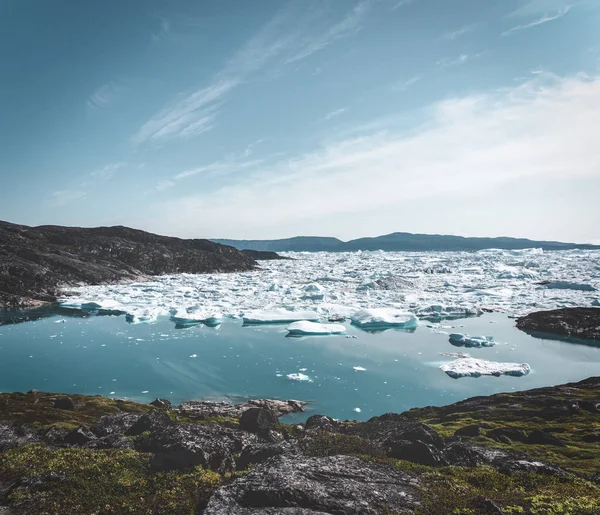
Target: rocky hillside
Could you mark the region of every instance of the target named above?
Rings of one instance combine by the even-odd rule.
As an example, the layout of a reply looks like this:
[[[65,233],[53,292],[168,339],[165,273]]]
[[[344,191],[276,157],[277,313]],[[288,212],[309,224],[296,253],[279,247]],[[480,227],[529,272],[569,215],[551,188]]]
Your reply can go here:
[[[600,345],[600,307],[574,307],[554,310],[534,312],[518,319],[516,325],[518,328],[533,335],[554,335],[579,339],[590,340],[591,345],[593,340]]]
[[[82,284],[99,284],[142,279],[154,275],[180,273],[199,273],[245,271],[255,268],[255,261],[234,248],[203,240],[187,240],[161,236],[121,226],[115,227],[82,228],[54,226],[29,227],[0,221],[0,308],[29,307],[56,300],[58,288]]]
[[[341,421],[314,414],[304,424],[288,425],[279,422],[280,415],[304,409],[299,401],[250,401],[240,405],[206,402],[188,402],[175,409],[165,399],[146,405],[100,397],[64,396],[34,391],[24,394],[0,394],[0,514],[85,514],[100,513],[240,515],[442,514],[471,515],[487,514],[584,515],[600,514],[600,376],[576,383],[521,392],[473,398],[450,406],[415,409],[402,414],[387,414],[365,422]]]

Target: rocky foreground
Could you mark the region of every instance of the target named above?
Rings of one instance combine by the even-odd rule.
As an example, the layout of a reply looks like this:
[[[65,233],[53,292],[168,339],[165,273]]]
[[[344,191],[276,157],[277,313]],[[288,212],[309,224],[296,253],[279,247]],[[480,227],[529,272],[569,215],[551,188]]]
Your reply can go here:
[[[342,514],[553,514],[591,515],[600,513],[600,376],[572,384],[470,399],[448,406],[416,409],[400,414],[387,414],[365,422],[341,421],[314,414],[303,425],[280,424],[278,417],[305,408],[299,401],[250,401],[241,405],[195,401],[173,408],[165,399],[146,405],[100,397],[66,396],[39,392],[0,394],[0,514],[82,514],[103,513],[240,515],[269,514],[305,515]]]
[[[0,221],[0,309],[31,307],[55,301],[59,290],[64,287],[88,284],[100,284],[142,280],[154,275],[185,273],[201,273],[228,272],[252,270],[257,266],[255,260],[232,247],[198,239],[190,240],[161,236],[121,226],[115,227],[82,228],[54,226],[29,227]]]
[[[575,307],[544,311],[540,311],[532,313],[517,320],[517,328],[532,334],[541,333],[580,339],[600,341],[600,307]]]

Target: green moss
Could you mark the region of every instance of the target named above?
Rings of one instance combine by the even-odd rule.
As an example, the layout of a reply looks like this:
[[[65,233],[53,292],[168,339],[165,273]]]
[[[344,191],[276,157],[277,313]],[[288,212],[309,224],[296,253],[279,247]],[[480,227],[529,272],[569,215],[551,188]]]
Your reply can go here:
[[[0,393],[0,421],[27,424],[35,428],[39,428],[52,425],[57,425],[62,428],[71,429],[84,424],[93,424],[100,416],[124,412],[144,413],[157,409],[152,406],[119,399],[111,399],[99,396],[69,395],[75,403],[76,411],[57,409],[53,407],[55,399],[66,396],[47,392],[25,393]]]
[[[379,459],[384,460],[386,456],[382,449],[367,440],[355,435],[347,435],[321,431],[310,437],[300,440],[300,446],[307,455],[320,457],[338,455],[348,455],[367,458],[368,459]]]
[[[482,512],[481,499],[489,499],[497,503],[505,514],[531,513],[533,515],[590,515],[600,513],[600,486],[576,477],[564,479],[536,474],[519,474],[512,476],[502,474],[487,466],[476,467],[448,467],[430,470],[420,474],[423,502],[417,513],[421,515],[430,515],[442,513],[465,514]]]
[[[192,514],[207,501],[211,493],[221,485],[223,480],[218,474],[198,467],[190,470],[155,473],[150,469],[150,455],[129,450],[50,449],[38,444],[13,449],[0,455],[0,479],[9,483],[21,479],[34,478],[51,471],[64,475],[64,480],[46,482],[37,488],[17,488],[8,496],[12,507],[18,513],[26,515],[75,513],[80,514],[111,513],[154,514]]]

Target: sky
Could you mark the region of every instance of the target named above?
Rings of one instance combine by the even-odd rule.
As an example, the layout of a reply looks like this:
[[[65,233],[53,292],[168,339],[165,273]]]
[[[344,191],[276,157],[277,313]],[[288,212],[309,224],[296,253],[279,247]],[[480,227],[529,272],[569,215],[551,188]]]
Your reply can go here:
[[[600,6],[599,0],[240,0],[234,1],[94,0],[0,0],[0,219],[28,225],[123,225],[179,237],[260,239],[310,235],[335,236],[344,240],[399,231],[474,236],[507,236],[600,243]]]

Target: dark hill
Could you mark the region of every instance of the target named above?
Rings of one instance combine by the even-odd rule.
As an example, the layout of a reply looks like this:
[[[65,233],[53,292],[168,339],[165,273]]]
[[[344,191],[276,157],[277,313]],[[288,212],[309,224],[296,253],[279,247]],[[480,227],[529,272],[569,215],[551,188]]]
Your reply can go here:
[[[30,227],[0,221],[0,308],[26,307],[54,301],[60,287],[84,284],[98,284],[140,279],[156,274],[228,272],[251,270],[256,266],[255,261],[233,248],[202,239],[186,240],[158,235],[121,226],[111,227],[85,228],[53,226]]]
[[[233,246],[240,249],[267,250],[278,252],[287,251],[308,251],[312,252],[325,251],[341,252],[363,250],[406,251],[473,251],[492,248],[507,249],[541,248],[545,250],[592,249],[600,249],[598,245],[566,243],[551,241],[541,241],[519,238],[502,237],[490,238],[454,236],[448,235],[431,235],[396,232],[391,234],[381,236],[356,239],[344,242],[335,238],[317,237],[299,237],[276,240],[236,240],[216,239],[212,241]]]

